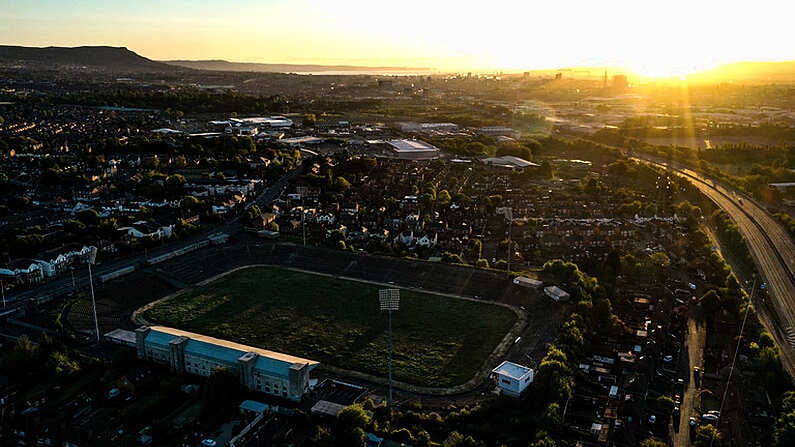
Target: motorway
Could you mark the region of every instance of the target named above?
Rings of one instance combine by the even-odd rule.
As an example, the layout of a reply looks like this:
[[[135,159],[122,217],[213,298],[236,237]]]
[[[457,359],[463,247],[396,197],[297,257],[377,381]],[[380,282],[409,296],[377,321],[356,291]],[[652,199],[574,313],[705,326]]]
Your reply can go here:
[[[648,160],[640,160],[664,167],[677,174],[686,178],[706,196],[728,213],[746,239],[759,272],[764,278],[769,299],[765,302],[754,303],[762,322],[777,341],[783,366],[791,378],[795,376],[795,276],[795,244],[789,235],[773,216],[748,196],[739,197],[736,193],[692,170],[670,164],[662,164]]]
[[[150,250],[145,254],[136,255],[96,265],[92,270],[94,281],[101,275],[132,266],[137,268],[144,264],[147,259],[180,249],[205,239],[211,234],[224,233],[232,235],[244,229],[239,221],[242,212],[227,219],[221,226],[213,227],[184,239]],[[74,271],[74,278],[70,275],[65,275],[36,287],[6,296],[8,310],[23,306],[28,299],[33,298],[56,297],[68,294],[78,288],[87,288],[89,279],[87,267],[81,266],[79,271]],[[252,205],[256,204],[261,208],[276,199],[286,187],[289,180],[300,173],[300,167],[283,176],[256,196]]]

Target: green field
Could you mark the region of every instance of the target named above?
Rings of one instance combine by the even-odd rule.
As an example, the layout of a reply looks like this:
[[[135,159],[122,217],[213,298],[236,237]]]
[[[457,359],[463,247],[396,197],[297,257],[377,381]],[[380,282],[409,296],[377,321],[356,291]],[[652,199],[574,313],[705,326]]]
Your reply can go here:
[[[151,323],[168,326],[321,361],[333,366],[386,376],[387,316],[378,309],[378,286],[277,268],[253,267],[234,272],[204,286],[189,290],[154,306],[142,315]],[[505,307],[410,291],[401,290],[400,310],[393,313],[394,379],[425,386],[450,386],[460,384],[470,379],[517,319],[514,312]]]

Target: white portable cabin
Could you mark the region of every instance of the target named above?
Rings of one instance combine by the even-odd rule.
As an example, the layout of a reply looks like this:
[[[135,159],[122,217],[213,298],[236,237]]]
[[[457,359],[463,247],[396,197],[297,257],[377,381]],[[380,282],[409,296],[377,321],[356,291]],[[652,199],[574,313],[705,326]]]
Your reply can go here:
[[[492,375],[495,379],[498,387],[503,394],[514,397],[518,397],[533,381],[534,373],[531,368],[508,361],[503,361],[499,366],[492,370]]]

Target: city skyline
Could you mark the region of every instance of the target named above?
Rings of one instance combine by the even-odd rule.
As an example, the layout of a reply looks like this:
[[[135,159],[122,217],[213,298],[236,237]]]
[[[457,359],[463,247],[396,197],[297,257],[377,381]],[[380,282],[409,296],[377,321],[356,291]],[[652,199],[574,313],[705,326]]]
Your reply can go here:
[[[621,66],[647,76],[676,76],[736,61],[775,61],[795,59],[795,50],[787,46],[786,14],[775,14],[777,3],[765,0],[751,9],[710,1],[694,3],[681,0],[638,8],[636,3],[621,0],[596,3],[575,1],[538,4],[507,1],[490,2],[488,9],[444,1],[427,4],[416,1],[375,5],[352,0],[331,3],[312,0],[237,1],[220,5],[216,2],[88,1],[69,3],[50,0],[8,5],[0,15],[0,43],[29,46],[65,46],[98,45],[124,46],[154,60],[188,59],[193,60],[221,59],[238,62],[423,67],[441,70],[494,69],[514,71],[582,66]]]

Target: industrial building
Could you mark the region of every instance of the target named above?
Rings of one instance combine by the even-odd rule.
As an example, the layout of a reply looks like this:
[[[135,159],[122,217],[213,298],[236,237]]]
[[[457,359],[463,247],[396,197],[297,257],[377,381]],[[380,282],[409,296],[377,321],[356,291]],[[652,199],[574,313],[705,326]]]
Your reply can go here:
[[[222,367],[239,376],[240,384],[253,391],[257,391],[295,401],[300,401],[302,397],[309,389],[309,372],[317,366],[319,362],[189,332],[161,326],[144,326],[135,331],[136,346],[138,358],[169,365],[174,372],[208,376],[216,369]]]
[[[540,165],[518,157],[509,155],[498,157],[487,157],[482,159],[482,162],[487,165],[492,166],[501,167],[518,170],[530,167],[539,167]]]
[[[413,160],[427,160],[439,158],[440,151],[441,150],[430,144],[419,140],[398,139],[388,141],[387,144],[393,155],[400,159]]]

